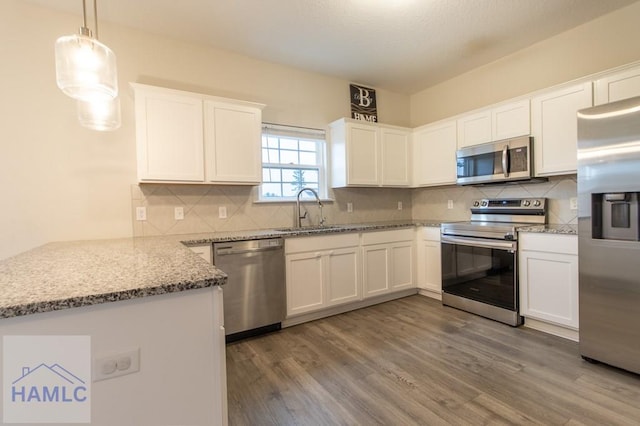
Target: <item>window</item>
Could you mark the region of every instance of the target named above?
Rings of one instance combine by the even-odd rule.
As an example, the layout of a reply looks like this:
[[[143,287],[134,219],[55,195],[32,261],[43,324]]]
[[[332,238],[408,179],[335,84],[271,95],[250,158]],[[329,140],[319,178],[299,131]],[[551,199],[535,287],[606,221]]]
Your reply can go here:
[[[280,201],[295,200],[298,193],[302,188],[310,188],[316,190],[321,198],[327,198],[325,170],[325,132],[321,130],[270,124],[264,123],[262,134],[262,178],[263,182],[260,188],[260,201]],[[313,193],[306,191],[301,194],[301,199],[314,199]]]

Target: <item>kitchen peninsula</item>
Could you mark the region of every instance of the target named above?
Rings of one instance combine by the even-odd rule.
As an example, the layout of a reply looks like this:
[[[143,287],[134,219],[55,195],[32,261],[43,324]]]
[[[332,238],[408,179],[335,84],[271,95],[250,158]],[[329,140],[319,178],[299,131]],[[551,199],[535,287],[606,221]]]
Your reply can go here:
[[[225,274],[202,260],[177,240],[169,238],[123,239],[50,243],[0,262],[0,331],[1,335],[90,335],[93,368],[92,401],[92,425],[132,424],[145,425],[160,424],[226,424],[226,393],[224,331],[222,325],[222,295],[219,287],[227,281]],[[139,371],[109,380],[96,381],[96,360],[132,350],[139,352]]]

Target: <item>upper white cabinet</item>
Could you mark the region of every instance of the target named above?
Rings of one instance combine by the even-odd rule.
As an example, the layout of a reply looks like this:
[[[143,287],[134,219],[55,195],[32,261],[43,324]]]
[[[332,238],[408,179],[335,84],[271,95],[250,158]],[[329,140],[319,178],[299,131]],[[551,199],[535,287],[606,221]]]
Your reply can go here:
[[[519,252],[520,304],[521,314],[526,317],[525,324],[530,318],[551,325],[574,330],[578,330],[578,241],[576,235],[539,234],[534,233],[520,233],[519,238]],[[569,332],[563,332],[555,333],[571,338],[578,337]]]
[[[203,118],[203,104],[201,99],[175,91],[159,90],[135,84],[135,88],[138,180],[143,181],[183,181],[200,182],[204,181]]]
[[[600,105],[637,96],[640,96],[640,66],[631,68],[605,76],[595,81],[594,105]]]
[[[457,123],[457,146],[458,148],[530,134],[530,105],[528,99],[503,104],[464,115],[458,118]]]
[[[400,127],[366,123],[350,119],[340,119],[330,124],[331,134],[332,180],[332,187],[361,186],[396,186],[401,187],[410,185],[410,130]]]
[[[531,113],[532,133],[534,142],[535,176],[542,176],[577,173],[577,110],[592,106],[592,82],[585,82],[556,90],[536,96],[531,99]]]
[[[205,164],[206,180],[210,182],[222,182],[259,184],[261,180],[261,108],[228,102],[205,100],[204,105]]]
[[[439,122],[414,129],[412,137],[413,151],[413,186],[425,186],[454,184],[456,180],[456,160],[457,138],[457,129],[455,119],[444,122]]]
[[[249,184],[259,184],[261,180],[261,110],[264,105],[138,84],[131,84],[135,91],[136,128],[138,176],[139,182],[163,182]]]

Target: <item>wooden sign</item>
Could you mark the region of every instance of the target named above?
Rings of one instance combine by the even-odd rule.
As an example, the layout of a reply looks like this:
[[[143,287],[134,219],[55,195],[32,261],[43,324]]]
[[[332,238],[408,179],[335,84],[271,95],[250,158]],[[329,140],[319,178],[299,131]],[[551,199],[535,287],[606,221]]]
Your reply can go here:
[[[378,122],[377,113],[376,94],[374,89],[369,88],[352,84],[350,84],[351,113],[353,119],[371,122]]]

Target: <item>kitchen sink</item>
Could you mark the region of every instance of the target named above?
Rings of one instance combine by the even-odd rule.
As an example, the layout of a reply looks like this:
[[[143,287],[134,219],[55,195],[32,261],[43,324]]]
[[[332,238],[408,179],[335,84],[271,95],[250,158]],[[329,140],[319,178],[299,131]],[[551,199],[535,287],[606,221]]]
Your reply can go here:
[[[326,225],[322,226],[312,226],[294,227],[280,228],[276,228],[275,231],[284,232],[320,232],[326,230],[333,230],[337,229],[344,228],[344,226],[338,225]]]

